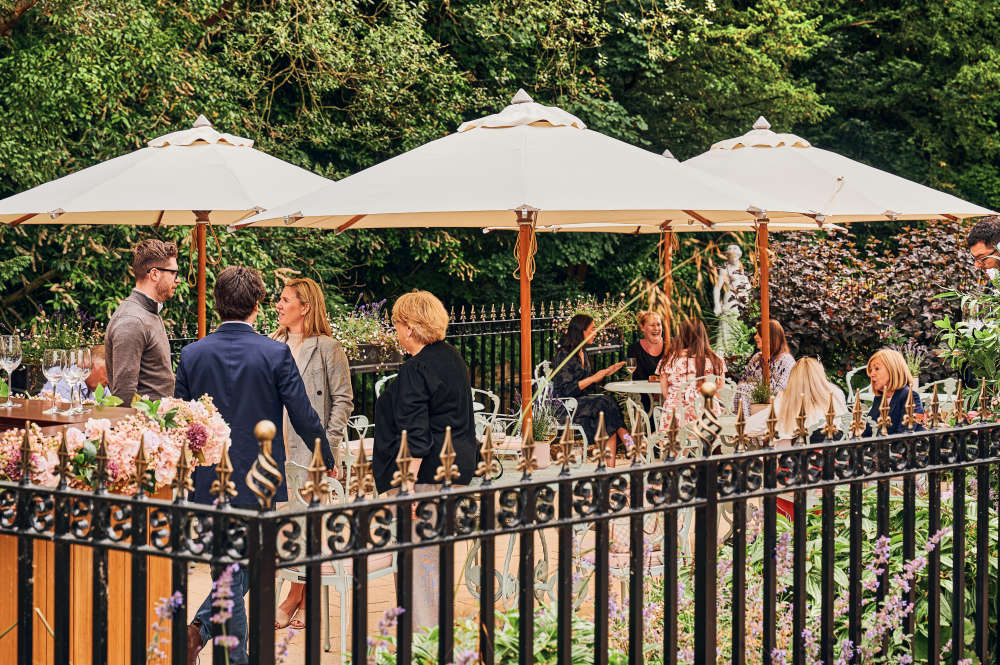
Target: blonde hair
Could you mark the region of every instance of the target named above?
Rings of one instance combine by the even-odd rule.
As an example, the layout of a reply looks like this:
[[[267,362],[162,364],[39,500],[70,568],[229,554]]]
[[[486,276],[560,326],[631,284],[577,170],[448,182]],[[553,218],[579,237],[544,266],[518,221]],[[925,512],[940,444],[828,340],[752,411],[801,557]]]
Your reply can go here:
[[[447,311],[441,301],[428,291],[416,290],[398,297],[392,308],[392,322],[398,324],[404,324],[411,328],[417,341],[423,344],[428,344],[443,340],[446,334],[449,318]]]
[[[835,394],[835,389],[827,379],[823,365],[815,358],[806,357],[798,360],[791,369],[786,387],[781,393],[781,400],[776,411],[778,431],[784,434],[793,435],[797,427],[797,418],[804,408],[806,418],[805,427],[828,411],[831,399]],[[835,411],[842,413],[846,411],[846,406],[834,397]]]
[[[294,289],[296,297],[302,305],[309,308],[304,314],[303,333],[303,338],[318,336],[332,336],[322,291],[317,283],[309,278],[291,278],[285,280],[284,287]],[[286,326],[280,326],[271,338],[283,340],[288,338],[289,331]]]
[[[649,310],[642,310],[637,313],[636,318],[637,323],[640,327],[644,326],[649,318],[654,316],[660,319],[662,325],[663,318],[660,313],[655,311]]]
[[[872,364],[879,361],[889,373],[889,381],[886,387],[890,394],[913,383],[914,379],[902,354],[898,351],[892,349],[884,348],[875,352],[866,365],[866,372],[870,377]]]

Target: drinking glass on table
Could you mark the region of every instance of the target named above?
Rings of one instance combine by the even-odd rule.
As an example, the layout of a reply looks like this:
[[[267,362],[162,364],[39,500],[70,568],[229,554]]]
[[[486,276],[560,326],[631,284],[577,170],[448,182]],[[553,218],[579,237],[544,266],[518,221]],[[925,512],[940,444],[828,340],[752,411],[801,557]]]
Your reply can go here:
[[[82,387],[86,378],[89,377],[92,367],[92,356],[90,347],[82,347],[70,351],[67,365],[68,381],[71,385],[76,387],[76,394],[77,396],[76,405],[65,413],[76,414],[88,413],[92,410],[88,408],[84,409],[82,402]]]
[[[22,353],[19,338],[13,335],[4,335],[0,337],[0,368],[6,370],[8,377],[8,384],[9,392],[7,400],[3,403],[0,403],[0,408],[12,408],[22,406],[13,402],[10,396],[13,394],[12,379],[12,372],[20,366],[22,357]]]
[[[626,360],[625,368],[631,378],[634,374],[637,368],[637,358],[633,357],[628,357]]]
[[[58,400],[58,384],[63,379],[66,363],[66,350],[62,349],[46,349],[43,354],[42,365],[42,372],[45,377],[52,385],[53,398],[51,407],[43,412],[45,414],[52,414],[61,413],[56,404]]]

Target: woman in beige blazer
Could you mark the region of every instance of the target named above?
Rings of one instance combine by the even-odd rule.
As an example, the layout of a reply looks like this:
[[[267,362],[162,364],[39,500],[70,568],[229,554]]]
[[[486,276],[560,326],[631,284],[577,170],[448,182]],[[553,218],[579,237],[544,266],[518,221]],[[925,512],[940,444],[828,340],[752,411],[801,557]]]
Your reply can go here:
[[[290,346],[311,404],[324,425],[334,459],[341,460],[339,449],[348,419],[353,409],[353,394],[347,357],[340,343],[332,338],[322,291],[316,282],[308,278],[294,278],[286,281],[277,306],[279,328],[271,337]],[[275,627],[302,629],[305,600],[304,584],[292,583],[288,594],[277,609]],[[313,454],[289,423],[286,414],[284,423],[286,460],[307,468]],[[289,494],[300,489],[289,485]]]

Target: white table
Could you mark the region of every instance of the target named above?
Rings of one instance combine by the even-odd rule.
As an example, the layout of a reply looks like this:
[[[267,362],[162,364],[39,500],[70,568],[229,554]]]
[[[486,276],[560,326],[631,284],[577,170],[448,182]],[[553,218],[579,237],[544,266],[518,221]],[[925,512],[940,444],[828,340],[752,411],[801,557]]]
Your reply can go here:
[[[602,387],[606,390],[612,392],[634,394],[640,394],[661,395],[661,388],[659,382],[652,382],[647,380],[637,381],[629,380],[631,381],[621,381],[609,382]]]

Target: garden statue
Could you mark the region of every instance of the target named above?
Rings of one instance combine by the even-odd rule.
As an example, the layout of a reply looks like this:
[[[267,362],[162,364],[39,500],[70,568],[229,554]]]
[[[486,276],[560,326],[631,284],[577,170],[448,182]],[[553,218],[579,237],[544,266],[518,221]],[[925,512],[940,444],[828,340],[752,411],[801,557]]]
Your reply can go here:
[[[741,262],[742,250],[737,244],[731,244],[726,249],[726,263],[717,269],[717,277],[713,292],[715,314],[719,320],[717,338],[715,347],[717,352],[723,355],[729,355],[734,344],[738,342],[733,330],[734,324],[738,321],[742,309],[749,297],[751,288],[750,281],[743,271]]]

